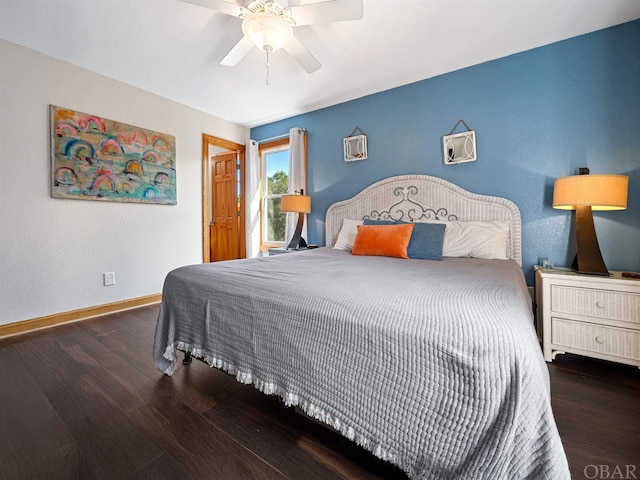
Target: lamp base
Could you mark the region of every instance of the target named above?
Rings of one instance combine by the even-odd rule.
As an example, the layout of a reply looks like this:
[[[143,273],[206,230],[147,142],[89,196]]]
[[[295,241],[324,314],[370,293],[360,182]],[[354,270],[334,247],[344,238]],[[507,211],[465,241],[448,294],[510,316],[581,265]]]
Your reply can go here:
[[[298,250],[307,248],[307,244],[305,240],[301,235],[304,222],[304,214],[298,214],[298,219],[295,231],[292,238],[287,247],[288,250]]]
[[[591,206],[578,206],[576,209],[576,232],[577,252],[572,264],[572,268],[576,273],[594,275],[607,276],[611,275],[608,270],[603,260],[596,235]]]
[[[575,273],[587,275],[607,276],[611,276],[611,273],[607,270],[605,265],[605,271],[588,271],[584,270],[584,266],[582,270],[581,270],[578,263],[578,259],[577,255],[576,255],[571,265],[571,268]]]
[[[293,247],[291,243],[287,246],[287,250],[305,250],[309,248],[304,238],[301,237],[298,244],[294,246]]]

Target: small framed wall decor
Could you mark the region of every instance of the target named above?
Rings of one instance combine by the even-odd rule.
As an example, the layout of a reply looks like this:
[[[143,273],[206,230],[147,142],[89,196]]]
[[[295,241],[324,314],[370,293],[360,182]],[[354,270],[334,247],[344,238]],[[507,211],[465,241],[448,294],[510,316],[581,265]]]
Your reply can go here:
[[[444,163],[448,165],[471,162],[476,160],[476,143],[475,132],[470,129],[464,120],[460,119],[448,135],[443,136]],[[452,134],[461,122],[464,124],[468,131],[456,134]]]
[[[365,133],[357,126],[352,133],[348,137],[344,138],[344,161],[347,162],[357,161],[367,159],[367,138]],[[359,131],[361,135],[353,135]]]

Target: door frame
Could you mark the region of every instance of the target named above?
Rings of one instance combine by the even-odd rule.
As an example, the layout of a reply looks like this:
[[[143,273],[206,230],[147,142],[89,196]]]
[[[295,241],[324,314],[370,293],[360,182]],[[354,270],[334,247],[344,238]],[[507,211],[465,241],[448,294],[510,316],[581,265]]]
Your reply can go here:
[[[209,206],[211,200],[211,168],[209,154],[209,147],[212,146],[238,152],[240,163],[240,223],[239,227],[240,245],[240,258],[246,258],[245,217],[245,145],[234,142],[206,134],[202,134],[202,226],[203,248],[203,263],[209,263],[211,259],[210,254],[210,235],[209,226],[212,220],[211,210]]]

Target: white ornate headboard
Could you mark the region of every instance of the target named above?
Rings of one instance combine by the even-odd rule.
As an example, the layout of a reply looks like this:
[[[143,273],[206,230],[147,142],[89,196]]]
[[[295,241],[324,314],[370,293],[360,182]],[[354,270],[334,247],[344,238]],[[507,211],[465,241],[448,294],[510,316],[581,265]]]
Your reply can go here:
[[[496,220],[509,222],[509,257],[522,266],[521,247],[521,219],[519,210],[514,203],[504,198],[471,193],[443,179],[425,175],[402,175],[388,178],[375,183],[366,188],[352,198],[335,203],[327,209],[325,226],[326,245],[330,246],[335,243],[344,219],[388,219],[408,221],[424,221],[433,220],[454,221],[485,221]]]

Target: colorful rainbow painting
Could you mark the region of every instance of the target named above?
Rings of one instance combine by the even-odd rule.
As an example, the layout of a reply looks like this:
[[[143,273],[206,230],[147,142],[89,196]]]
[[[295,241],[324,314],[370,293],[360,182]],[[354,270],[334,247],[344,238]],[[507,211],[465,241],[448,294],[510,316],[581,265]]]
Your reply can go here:
[[[97,191],[101,193],[114,191],[115,187],[114,183],[109,174],[105,172],[106,173],[100,173],[94,180],[92,186],[92,190]]]
[[[166,186],[170,180],[168,176],[164,173],[161,172],[155,175],[154,184],[158,186]]]
[[[115,139],[111,138],[106,138],[100,145],[100,151],[105,155],[121,155],[125,153],[122,147]]]
[[[117,141],[121,144],[130,145],[132,142],[131,138],[126,134],[121,134],[117,137]]]
[[[94,150],[93,146],[89,143],[82,140],[71,140],[66,143],[64,151],[65,156],[69,157],[78,158],[94,158]]]
[[[54,175],[54,181],[56,185],[62,185],[71,186],[77,184],[77,176],[74,171],[70,168],[66,167],[62,167],[57,169]]]
[[[144,198],[148,198],[150,199],[154,198],[158,195],[159,191],[155,186],[151,185],[144,185],[142,188],[142,195]]]
[[[141,164],[138,160],[130,160],[126,163],[124,172],[126,173],[143,174],[143,168]]]
[[[147,145],[148,144],[148,140],[147,136],[143,131],[137,130],[133,132],[132,141],[139,144],[143,145]]]
[[[155,151],[151,150],[148,150],[142,154],[142,160],[149,163],[159,163],[160,158],[159,157],[159,153]]]
[[[158,135],[154,135],[152,138],[152,145],[154,149],[161,151],[165,151],[171,148],[171,144],[170,143],[164,136]]]
[[[81,129],[85,131],[96,131],[104,133],[106,132],[106,127],[104,122],[100,118],[93,116],[89,115],[85,115],[79,119],[78,124]]]
[[[56,124],[56,135],[63,136],[78,137],[79,131],[77,127],[65,121],[61,121]]]
[[[176,158],[175,137],[97,116],[51,105],[50,110],[51,138],[51,190],[53,198],[93,200],[173,205],[177,204],[176,185]]]

